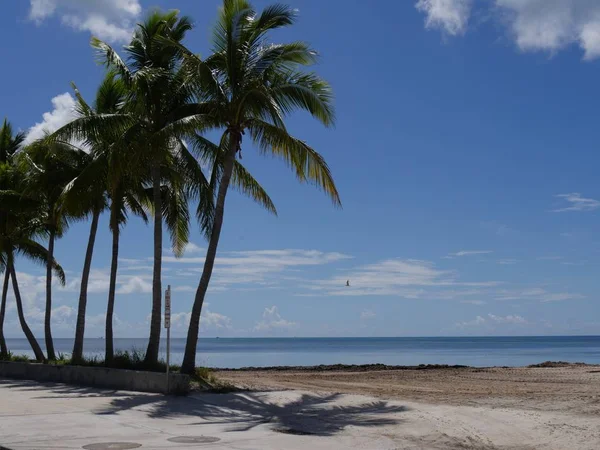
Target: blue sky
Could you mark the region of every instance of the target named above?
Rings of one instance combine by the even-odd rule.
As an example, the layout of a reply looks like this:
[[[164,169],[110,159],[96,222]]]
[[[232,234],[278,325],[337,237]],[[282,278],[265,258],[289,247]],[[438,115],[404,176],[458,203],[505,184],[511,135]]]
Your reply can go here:
[[[598,181],[600,129],[597,124],[600,63],[600,5],[586,0],[443,0],[379,1],[376,8],[363,1],[340,1],[289,0],[301,15],[297,26],[274,35],[274,40],[307,40],[323,55],[316,70],[332,83],[336,95],[337,127],[328,131],[303,114],[290,118],[290,129],[325,154],[342,195],[343,209],[334,209],[326,197],[311,187],[299,184],[281,161],[260,157],[246,142],[242,161],[271,193],[280,215],[274,218],[237,193],[229,197],[219,255],[202,322],[203,336],[384,336],[600,334],[599,278],[600,264],[600,185]],[[70,81],[74,81],[90,101],[103,70],[95,64],[89,41],[91,33],[120,46],[148,7],[177,8],[195,19],[197,27],[189,36],[187,46],[204,55],[209,49],[210,29],[219,1],[116,0],[25,0],[6,3],[0,21],[4,65],[0,75],[1,115],[34,138],[45,128],[52,129],[67,121],[71,113]],[[133,218],[123,232],[115,328],[118,337],[146,337],[150,307],[152,229]],[[57,258],[68,271],[68,287],[55,289],[54,335],[71,338],[88,223],[77,223],[57,245]],[[195,227],[186,256],[177,261],[166,248],[163,283],[173,285],[173,335],[182,335],[203,261],[205,243]],[[103,216],[94,258],[88,315],[88,337],[102,336],[110,251],[107,218]],[[44,281],[42,268],[20,261],[17,266],[31,326],[41,335]],[[11,337],[21,337],[11,296],[5,332]],[[258,9],[269,2],[255,1]]]

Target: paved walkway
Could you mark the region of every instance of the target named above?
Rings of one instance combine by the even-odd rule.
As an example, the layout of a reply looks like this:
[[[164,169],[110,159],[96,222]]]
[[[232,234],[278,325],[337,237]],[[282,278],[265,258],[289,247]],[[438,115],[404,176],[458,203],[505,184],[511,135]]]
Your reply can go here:
[[[365,397],[333,394],[321,395],[290,391],[262,393],[252,392],[221,395],[213,394],[200,394],[187,397],[165,397],[161,395],[118,391],[110,391],[56,384],[42,384],[28,381],[0,380],[0,446],[12,450],[70,449],[115,450],[132,448],[161,449],[200,448],[205,449],[278,449],[397,449],[392,440],[383,436],[385,429],[400,424],[406,408],[399,403],[382,401]]]

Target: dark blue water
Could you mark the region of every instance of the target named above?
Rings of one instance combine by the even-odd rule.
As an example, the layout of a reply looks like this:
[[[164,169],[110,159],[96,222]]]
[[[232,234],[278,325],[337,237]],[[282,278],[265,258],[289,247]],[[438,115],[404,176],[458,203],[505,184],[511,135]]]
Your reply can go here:
[[[568,336],[564,337],[463,337],[441,338],[272,338],[258,339],[236,338],[200,339],[198,345],[197,364],[211,367],[232,368],[252,366],[340,364],[363,364],[380,363],[394,365],[438,364],[481,366],[520,366],[538,363],[548,360],[600,364],[600,336]],[[147,339],[115,339],[115,348],[121,350],[146,350]],[[84,349],[87,355],[103,356],[105,342],[100,339],[86,339]],[[185,339],[171,339],[171,362],[181,363],[185,346]],[[14,354],[32,354],[25,339],[8,339],[8,346]],[[71,353],[73,339],[55,339],[55,347],[58,352]],[[164,341],[161,355],[165,357]]]

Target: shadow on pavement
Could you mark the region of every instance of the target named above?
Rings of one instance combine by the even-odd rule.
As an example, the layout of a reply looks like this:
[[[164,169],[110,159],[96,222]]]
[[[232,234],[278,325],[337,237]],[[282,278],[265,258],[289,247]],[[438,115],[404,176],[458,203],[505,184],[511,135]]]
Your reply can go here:
[[[246,431],[263,424],[271,424],[274,430],[289,434],[331,436],[350,426],[367,427],[380,427],[398,424],[402,421],[397,415],[408,410],[406,407],[378,400],[357,404],[343,404],[344,394],[319,395],[315,394],[287,392],[281,395],[276,392],[241,392],[225,394],[196,394],[189,397],[174,397],[157,394],[136,393],[51,383],[41,383],[23,380],[0,380],[0,386],[23,391],[40,391],[43,395],[32,399],[81,398],[106,398],[108,404],[92,411],[99,415],[117,415],[126,411],[135,410],[155,419],[182,419],[182,426],[223,425],[225,431],[234,432]]]
[[[263,424],[272,424],[276,430],[286,433],[325,436],[334,435],[349,426],[376,427],[399,424],[401,420],[394,415],[407,411],[407,407],[394,405],[384,401],[373,401],[357,405],[343,405],[338,402],[343,398],[342,394],[319,395],[311,394],[302,394],[298,398],[273,402],[274,393],[244,392],[225,394],[202,394],[191,397],[161,397],[141,395],[133,395],[113,399],[108,407],[96,413],[101,414],[117,414],[128,409],[141,408],[152,418],[193,418],[201,421],[187,423],[188,426],[212,424],[226,425],[226,431],[235,432],[246,431]]]
[[[87,397],[91,398],[96,397],[110,397],[129,396],[132,392],[125,392],[106,389],[106,390],[90,387],[70,385],[48,382],[41,382],[26,380],[0,379],[0,385],[14,390],[27,391],[39,391],[46,394],[50,390],[54,395],[47,395],[36,397],[32,397],[32,399],[42,399],[63,398],[66,396],[71,395],[83,398]]]

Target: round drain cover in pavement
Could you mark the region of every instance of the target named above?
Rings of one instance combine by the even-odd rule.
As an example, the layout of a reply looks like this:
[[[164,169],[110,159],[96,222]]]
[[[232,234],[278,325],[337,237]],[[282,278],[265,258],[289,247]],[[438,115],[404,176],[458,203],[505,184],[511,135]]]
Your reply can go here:
[[[127,450],[134,449],[138,448],[142,446],[142,444],[127,442],[108,442],[104,443],[99,443],[86,445],[81,448],[88,450]]]
[[[208,436],[180,436],[176,437],[168,438],[167,440],[174,443],[189,444],[203,444],[214,443],[220,441],[220,438]]]

